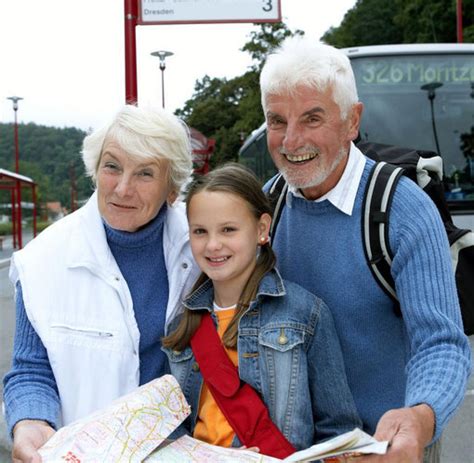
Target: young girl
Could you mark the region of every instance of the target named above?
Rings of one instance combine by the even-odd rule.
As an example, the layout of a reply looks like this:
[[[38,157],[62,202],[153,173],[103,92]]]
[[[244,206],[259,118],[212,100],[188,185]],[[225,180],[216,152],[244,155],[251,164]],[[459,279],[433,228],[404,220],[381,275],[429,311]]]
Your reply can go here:
[[[186,199],[192,254],[203,272],[184,304],[184,314],[173,323],[163,345],[170,361],[171,372],[177,379],[193,411],[186,423],[189,432],[198,439],[221,446],[257,445],[261,452],[280,457],[361,426],[347,382],[340,347],[331,315],[324,302],[302,288],[288,281],[283,281],[275,267],[275,256],[269,244],[268,236],[271,220],[270,207],[258,181],[251,171],[237,164],[228,164],[196,180],[189,188]],[[267,422],[254,424],[252,414],[264,415],[267,411],[276,428],[272,435],[281,432],[291,445],[281,452],[271,452],[280,445],[274,443],[265,449],[250,436],[271,427]],[[232,378],[231,369],[215,359],[220,355],[208,333],[201,332],[200,324],[210,312],[214,323],[227,355],[236,367],[237,382]],[[264,413],[255,405],[261,396]],[[246,394],[252,388],[255,395],[250,402]]]

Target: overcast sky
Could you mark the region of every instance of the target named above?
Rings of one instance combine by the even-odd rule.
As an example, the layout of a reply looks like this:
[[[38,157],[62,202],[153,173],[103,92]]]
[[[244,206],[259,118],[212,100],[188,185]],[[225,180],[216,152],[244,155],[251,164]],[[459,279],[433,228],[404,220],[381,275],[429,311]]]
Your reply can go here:
[[[124,38],[124,0],[2,0],[0,27],[0,122],[11,122],[13,118],[12,104],[6,97],[16,95],[25,98],[19,103],[18,122],[32,122],[44,125],[62,127],[96,128],[106,122],[125,101]],[[165,82],[165,98],[166,108],[173,111],[193,95],[195,81],[205,75],[230,78],[243,74],[251,64],[250,55],[239,50],[249,39],[249,32],[256,29],[250,24],[223,24],[175,25],[149,25],[137,27],[137,64],[139,104],[161,104],[161,72],[159,68],[159,59],[150,55],[154,50],[171,50],[175,55],[166,59]],[[282,18],[291,29],[301,29],[316,40],[330,27],[339,25],[345,13],[355,4],[356,0],[281,0]]]

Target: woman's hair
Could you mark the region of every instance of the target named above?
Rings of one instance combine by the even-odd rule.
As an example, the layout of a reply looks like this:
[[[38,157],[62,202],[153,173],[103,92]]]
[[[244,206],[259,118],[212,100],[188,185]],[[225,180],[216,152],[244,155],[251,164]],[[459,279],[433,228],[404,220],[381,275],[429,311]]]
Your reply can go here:
[[[95,181],[105,140],[113,140],[128,154],[139,159],[167,160],[169,164],[169,176],[170,186],[173,191],[178,192],[191,175],[192,167],[192,161],[191,146],[188,128],[180,119],[162,109],[155,109],[130,105],[124,105],[109,124],[85,137],[83,144],[82,155],[87,174]]]
[[[268,95],[294,94],[298,86],[313,88],[319,92],[324,92],[330,87],[334,101],[339,107],[342,119],[346,119],[353,105],[358,102],[358,98],[354,74],[348,57],[341,51],[335,48],[304,36],[293,36],[284,40],[279,48],[269,55],[261,72],[260,78],[261,100],[264,113],[266,113],[266,103]]]
[[[254,218],[258,221],[264,213],[272,215],[272,210],[259,182],[252,171],[239,164],[229,163],[212,171],[205,176],[200,177],[190,184],[185,197],[188,212],[193,197],[202,192],[220,192],[234,195],[244,200]],[[255,298],[260,282],[264,275],[274,267],[276,260],[275,255],[269,243],[259,246],[256,265],[240,296],[235,314],[223,336],[223,342],[225,346],[235,348],[237,344],[238,330],[238,323],[240,318]],[[186,309],[176,330],[162,340],[163,346],[177,350],[182,350],[188,345],[192,336],[200,323],[203,312]],[[196,290],[209,279],[203,272],[193,287],[192,292]]]

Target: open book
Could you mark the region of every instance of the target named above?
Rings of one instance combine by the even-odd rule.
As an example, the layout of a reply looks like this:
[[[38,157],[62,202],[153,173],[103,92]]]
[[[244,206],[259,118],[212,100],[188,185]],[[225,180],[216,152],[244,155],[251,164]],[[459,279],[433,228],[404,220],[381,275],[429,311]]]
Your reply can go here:
[[[295,453],[284,460],[277,459],[246,450],[214,446],[185,435],[173,441],[166,439],[184,420],[190,413],[190,409],[175,378],[170,375],[165,375],[116,400],[108,407],[60,429],[39,451],[44,463],[71,461],[83,463],[111,462],[152,463],[164,462],[169,463],[190,463],[208,461],[219,463],[252,463],[299,462],[312,461],[333,455],[354,451],[364,453],[385,453],[388,444],[378,442],[368,435],[357,429],[325,442]]]

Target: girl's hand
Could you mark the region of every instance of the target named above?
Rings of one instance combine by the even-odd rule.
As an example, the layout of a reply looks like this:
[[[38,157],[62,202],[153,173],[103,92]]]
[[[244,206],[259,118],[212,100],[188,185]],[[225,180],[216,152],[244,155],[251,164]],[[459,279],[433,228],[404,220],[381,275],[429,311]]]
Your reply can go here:
[[[239,446],[239,450],[245,450],[252,451],[259,454],[260,450],[259,448],[255,446],[251,447],[248,447],[248,449],[245,445],[240,447]]]

